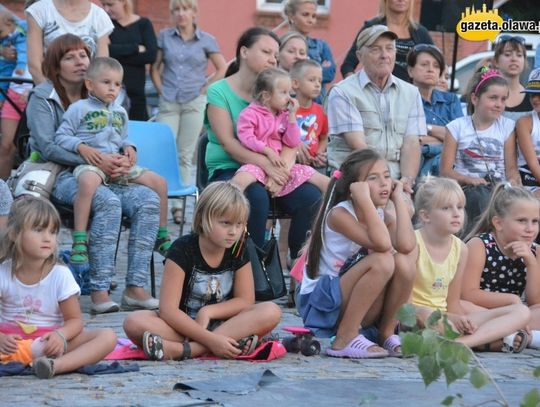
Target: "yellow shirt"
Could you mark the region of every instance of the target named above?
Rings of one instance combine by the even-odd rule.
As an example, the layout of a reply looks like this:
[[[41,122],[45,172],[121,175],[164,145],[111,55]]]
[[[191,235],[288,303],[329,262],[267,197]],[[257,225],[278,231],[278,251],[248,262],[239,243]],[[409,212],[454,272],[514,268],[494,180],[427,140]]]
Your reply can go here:
[[[417,265],[417,272],[412,294],[412,301],[414,305],[424,306],[446,312],[448,288],[457,270],[460,257],[461,245],[461,240],[453,235],[452,240],[451,248],[447,257],[442,263],[438,263],[434,262],[428,252],[419,229],[415,231],[419,251]]]

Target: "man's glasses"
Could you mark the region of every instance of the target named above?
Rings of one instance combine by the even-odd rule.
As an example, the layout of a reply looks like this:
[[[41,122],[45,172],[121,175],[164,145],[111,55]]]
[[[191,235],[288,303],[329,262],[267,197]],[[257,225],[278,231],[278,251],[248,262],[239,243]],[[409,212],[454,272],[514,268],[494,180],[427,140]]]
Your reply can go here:
[[[498,37],[496,41],[496,45],[497,45],[508,42],[513,42],[525,45],[526,41],[524,37],[516,35],[503,34]]]

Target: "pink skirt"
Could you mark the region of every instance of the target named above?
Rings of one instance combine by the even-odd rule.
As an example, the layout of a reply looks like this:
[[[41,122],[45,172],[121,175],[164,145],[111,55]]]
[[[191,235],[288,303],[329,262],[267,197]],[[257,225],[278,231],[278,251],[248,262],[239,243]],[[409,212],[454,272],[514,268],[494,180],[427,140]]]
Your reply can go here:
[[[36,339],[42,336],[46,333],[50,332],[56,329],[60,328],[60,326],[37,327],[37,330],[29,334],[24,332],[22,328],[18,324],[10,323],[0,323],[0,332],[4,334],[15,334],[20,335],[22,339]]]
[[[279,197],[287,195],[312,177],[315,172],[315,169],[307,165],[299,164],[294,164],[290,171],[289,179],[283,188],[276,196]],[[251,174],[260,182],[265,186],[267,177],[264,171],[258,166],[251,164],[246,164],[239,168],[237,172],[247,172]]]

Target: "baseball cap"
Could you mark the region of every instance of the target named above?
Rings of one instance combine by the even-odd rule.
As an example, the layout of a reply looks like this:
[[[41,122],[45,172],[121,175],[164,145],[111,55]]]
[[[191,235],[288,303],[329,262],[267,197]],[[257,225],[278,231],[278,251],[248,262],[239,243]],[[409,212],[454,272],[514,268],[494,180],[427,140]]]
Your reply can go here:
[[[532,70],[529,76],[529,77],[527,85],[522,93],[540,93],[540,68],[535,68],[537,69]]]
[[[357,38],[356,43],[357,50],[359,50],[365,46],[370,47],[380,36],[385,35],[395,40],[399,37],[393,32],[389,30],[387,26],[383,25],[374,25],[365,29],[360,32]]]

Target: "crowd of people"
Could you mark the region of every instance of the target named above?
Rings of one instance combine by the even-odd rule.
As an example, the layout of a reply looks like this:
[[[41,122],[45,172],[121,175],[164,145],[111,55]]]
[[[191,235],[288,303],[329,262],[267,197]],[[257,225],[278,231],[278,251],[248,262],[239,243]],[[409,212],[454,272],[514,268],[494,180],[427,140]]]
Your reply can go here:
[[[320,337],[335,337],[325,353],[331,357],[364,358],[400,357],[402,353],[396,312],[405,303],[415,304],[420,327],[434,310],[444,312],[462,344],[477,350],[520,352],[527,347],[540,349],[540,254],[536,245],[540,215],[540,68],[532,71],[527,84],[518,82],[526,63],[525,43],[520,36],[500,36],[490,66],[482,66],[469,83],[465,113],[457,96],[439,88],[447,65],[425,28],[413,20],[412,1],[380,0],[380,14],[364,23],[340,69],[345,79],[335,82],[336,64],[328,42],[310,35],[317,18],[317,0],[286,0],[283,13],[290,29],[281,37],[263,27],[248,28],[238,38],[234,60],[228,66],[216,39],[197,25],[197,0],[169,0],[172,26],[155,35],[150,19],[135,14],[131,0],[102,0],[102,8],[87,0],[40,0],[28,3],[25,23],[7,10],[0,10],[1,70],[5,76],[32,78],[35,87],[10,84],[1,114],[0,177],[7,179],[13,164],[15,131],[24,109],[29,133],[30,159],[34,163],[54,162],[62,166],[49,200],[25,194],[14,200],[5,182],[0,179],[0,361],[32,364],[37,377],[49,378],[101,360],[114,348],[117,339],[111,329],[84,331],[78,297],[81,291],[68,267],[58,262],[57,241],[60,219],[54,204],[74,207],[73,245],[69,265],[88,266],[92,314],[131,310],[124,323],[125,334],[152,360],[182,360],[210,353],[228,359],[248,354],[280,323],[281,309],[272,302],[256,303],[245,229],[255,244],[263,247],[271,204],[291,217],[287,241],[296,287],[294,297],[305,326]],[[137,165],[137,149],[127,138],[127,120],[148,120],[143,82],[148,68],[160,98],[156,120],[170,126],[175,136],[184,183],[191,182],[195,145],[204,126],[209,141],[203,159],[210,178],[195,207],[191,233],[172,242],[167,227],[168,209],[178,223],[185,208],[167,200],[167,185],[161,176]],[[130,218],[126,282],[120,305],[111,300],[109,292],[114,274],[117,239],[123,217]],[[154,250],[166,257],[159,300],[146,293],[147,271]],[[209,61],[214,73],[207,77]]]

